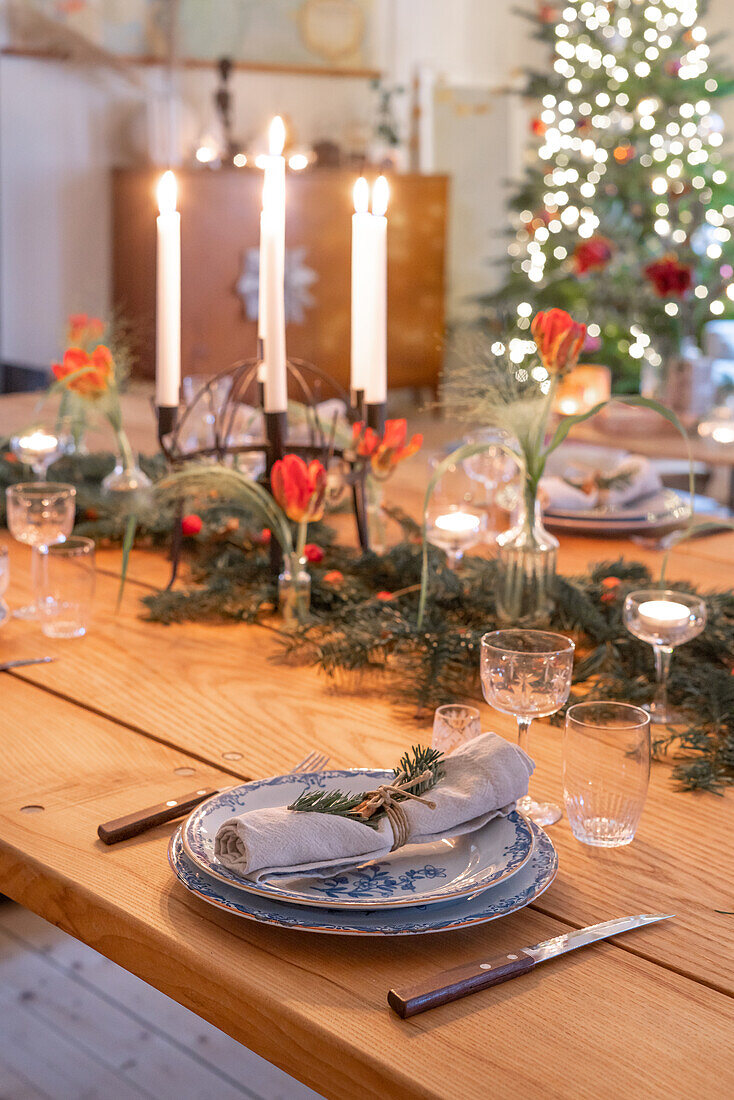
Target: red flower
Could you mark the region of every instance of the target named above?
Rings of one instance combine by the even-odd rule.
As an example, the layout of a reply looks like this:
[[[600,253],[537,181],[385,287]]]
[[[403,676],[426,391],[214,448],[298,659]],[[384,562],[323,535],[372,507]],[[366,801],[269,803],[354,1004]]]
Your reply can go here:
[[[610,241],[602,236],[595,236],[587,240],[579,242],[576,246],[573,253],[573,265],[577,274],[582,275],[590,271],[603,269],[610,261],[612,254],[612,246]]]
[[[660,259],[648,264],[644,269],[644,273],[653,285],[656,293],[660,298],[671,297],[683,298],[690,288],[692,280],[691,268],[680,261],[674,253],[668,253]]]
[[[332,570],[324,574],[323,579],[324,582],[329,584],[336,585],[340,584],[344,578],[340,570]]]
[[[575,322],[565,310],[555,308],[545,312],[536,313],[531,325],[531,331],[540,355],[541,361],[550,375],[561,375],[575,367],[586,335],[586,326]]]
[[[546,123],[541,119],[536,117],[531,120],[530,127],[532,133],[537,136],[542,136],[546,133],[547,127]]]
[[[289,454],[274,464],[271,476],[271,486],[274,497],[284,510],[289,518],[295,522],[307,522],[320,519],[323,515],[327,476],[324,466],[317,460],[312,460],[308,465],[299,455]]]
[[[611,603],[615,601],[619,587],[621,583],[619,578],[612,576],[608,576],[602,580],[602,587],[603,591],[601,597],[601,601],[605,603]]]
[[[67,343],[72,346],[82,346],[86,344],[95,343],[102,339],[106,328],[105,323],[99,318],[90,316],[84,313],[69,315],[67,327]]]
[[[188,514],[182,518],[181,523],[182,534],[186,537],[196,536],[201,531],[203,524],[201,517],[196,514]]]
[[[104,345],[98,345],[90,355],[79,347],[71,347],[65,351],[62,364],[57,363],[52,365],[53,375],[59,380],[64,380],[80,371],[85,371],[67,382],[67,388],[86,398],[95,399],[101,397],[108,389],[114,377],[114,363],[110,350]]]
[[[407,437],[407,421],[403,419],[386,420],[384,437],[380,438],[374,430],[359,423],[353,425],[353,439],[358,455],[370,459],[373,472],[377,477],[386,477],[398,463],[416,453],[422,445],[423,439],[422,434],[415,434],[408,442]]]
[[[308,543],[304,547],[304,555],[307,561],[315,564],[323,561],[324,555],[324,551],[318,544]]]
[[[376,599],[385,602],[390,602],[393,598],[393,593],[388,591],[383,590],[376,594]]]

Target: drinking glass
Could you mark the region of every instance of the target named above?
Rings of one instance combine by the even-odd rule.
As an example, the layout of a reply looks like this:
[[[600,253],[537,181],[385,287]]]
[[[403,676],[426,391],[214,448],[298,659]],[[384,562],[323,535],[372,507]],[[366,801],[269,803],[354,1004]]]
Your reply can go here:
[[[486,443],[486,450],[475,454],[463,460],[463,466],[469,477],[483,486],[485,493],[485,507],[487,514],[487,531],[494,529],[492,515],[495,504],[500,503],[497,499],[497,492],[501,485],[505,492],[517,474],[518,466],[502,447],[517,445],[513,437],[507,431],[497,428],[488,428],[465,437],[465,443],[470,444]],[[503,493],[502,506],[504,506],[505,498]]]
[[[629,704],[603,701],[574,704],[567,711],[564,739],[563,768],[564,800],[571,829],[578,840],[591,846],[614,847],[629,844],[633,839],[644,807],[649,781],[651,749],[650,744],[650,716],[644,709]]]
[[[447,755],[456,748],[480,735],[481,731],[480,713],[477,708],[471,706],[459,704],[448,704],[437,707],[434,716],[432,746]]]
[[[69,639],[83,636],[86,632],[90,617],[95,585],[95,545],[92,539],[79,536],[73,536],[61,542],[53,543],[39,547],[39,603],[42,632],[48,637]]]
[[[476,487],[460,463],[450,465],[441,476],[434,489],[427,510],[427,538],[429,542],[445,551],[450,568],[455,569],[462,559],[466,549],[480,541],[481,535],[486,519],[483,509],[476,503]],[[430,461],[430,471],[432,477],[443,458],[437,457]]]
[[[704,601],[698,597],[684,592],[658,589],[646,589],[632,592],[626,597],[623,608],[623,620],[628,630],[636,637],[652,646],[655,660],[656,680],[656,692],[653,702],[646,707],[654,724],[674,724],[678,719],[677,713],[668,706],[667,685],[673,649],[693,639],[703,631],[706,621],[706,609]]]
[[[28,620],[38,618],[38,608],[35,601],[38,578],[38,548],[63,539],[71,533],[74,524],[76,491],[73,486],[61,483],[45,482],[14,484],[6,488],[7,516],[8,528],[14,539],[32,547],[31,575],[33,603],[13,611],[16,617]]]
[[[9,557],[7,547],[0,546],[0,626],[6,622],[9,615],[8,606],[4,599],[5,592],[7,591],[9,580]]]
[[[518,742],[523,751],[528,751],[529,731],[532,720],[549,716],[559,710],[567,700],[570,691],[575,645],[571,640],[561,634],[527,629],[504,629],[485,634],[482,639],[481,658],[481,676],[484,695],[487,702],[498,711],[515,716],[518,724]],[[550,803],[538,803],[528,795],[518,800],[517,809],[541,826],[552,824],[563,816],[560,807]]]
[[[67,451],[71,436],[67,421],[53,422],[39,420],[17,432],[10,440],[11,450],[24,465],[30,466],[37,479],[41,481],[45,478],[48,468]]]

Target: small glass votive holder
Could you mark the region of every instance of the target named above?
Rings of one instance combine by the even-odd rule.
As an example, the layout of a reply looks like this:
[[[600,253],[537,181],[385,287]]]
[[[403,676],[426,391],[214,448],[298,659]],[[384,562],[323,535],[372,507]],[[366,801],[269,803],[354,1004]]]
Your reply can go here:
[[[471,706],[459,704],[448,704],[437,707],[434,716],[432,746],[447,755],[461,745],[479,736],[481,732],[481,725],[480,714],[477,708]]]
[[[651,755],[649,714],[638,706],[608,701],[590,701],[569,706],[566,716],[563,753],[563,779],[565,808],[574,836],[583,843],[599,847],[615,847],[629,844],[633,840],[645,803],[649,780]]]
[[[7,547],[0,546],[0,627],[6,622],[9,616],[9,610],[4,598],[9,582],[9,556]]]
[[[46,637],[68,639],[80,637],[86,633],[91,614],[95,585],[95,545],[92,539],[79,536],[72,536],[63,541],[39,547],[39,562],[38,602],[42,632]]]

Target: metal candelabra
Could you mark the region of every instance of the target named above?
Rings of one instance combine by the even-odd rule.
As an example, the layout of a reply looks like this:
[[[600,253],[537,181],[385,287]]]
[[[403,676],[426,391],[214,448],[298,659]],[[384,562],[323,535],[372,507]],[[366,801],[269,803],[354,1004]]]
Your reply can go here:
[[[287,364],[288,390],[304,408],[306,430],[293,439],[287,411],[269,412],[264,409],[264,387],[258,376],[262,359],[253,358],[240,361],[209,379],[184,407],[157,407],[158,436],[161,450],[173,467],[178,467],[195,460],[237,461],[237,456],[262,454],[265,474],[269,479],[273,464],[287,453],[296,453],[308,461],[316,458],[322,461],[328,472],[339,462],[339,477],[351,488],[357,533],[361,549],[369,549],[365,484],[366,464],[336,441],[338,411],[325,423],[319,413],[319,403],[334,397],[343,402],[349,423],[364,422],[382,436],[385,425],[385,404],[364,403],[362,391],[349,393],[332,378],[314,365],[299,359],[290,359]],[[262,432],[258,438],[248,437],[246,442],[238,442],[238,416],[245,406],[261,414]],[[186,446],[187,431],[201,412],[206,413],[207,439],[192,446]],[[181,523],[177,522],[174,528],[171,551],[172,571],[169,587],[175,579],[181,552]],[[276,541],[271,541],[271,569],[276,577],[281,565],[281,553]],[[224,400],[214,399],[226,386]]]

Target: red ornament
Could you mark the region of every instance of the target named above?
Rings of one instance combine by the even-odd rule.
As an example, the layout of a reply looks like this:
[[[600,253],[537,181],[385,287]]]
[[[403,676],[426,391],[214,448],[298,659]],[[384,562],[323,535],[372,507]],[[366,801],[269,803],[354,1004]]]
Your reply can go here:
[[[606,267],[611,258],[613,250],[611,242],[603,236],[594,236],[587,240],[578,243],[574,250],[573,257],[573,265],[577,274],[582,275],[590,271],[601,270]]]
[[[318,544],[308,543],[304,547],[304,555],[307,561],[314,564],[323,561],[324,555],[324,551]]]
[[[692,275],[691,268],[680,261],[674,253],[668,253],[660,259],[648,264],[644,269],[644,274],[652,284],[657,295],[662,298],[669,297],[683,298],[690,288],[692,281]]]
[[[195,536],[201,531],[203,524],[202,519],[196,514],[188,514],[182,518],[181,523],[182,534],[186,537]]]

